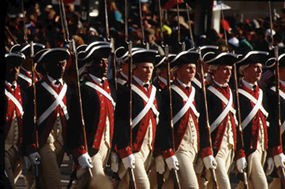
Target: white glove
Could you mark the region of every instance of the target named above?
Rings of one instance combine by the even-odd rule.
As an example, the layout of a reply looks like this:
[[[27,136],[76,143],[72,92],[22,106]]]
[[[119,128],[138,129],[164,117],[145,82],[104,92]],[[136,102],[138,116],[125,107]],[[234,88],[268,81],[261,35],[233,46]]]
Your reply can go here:
[[[169,170],[174,169],[175,170],[179,170],[179,163],[177,158],[174,154],[173,156],[171,156],[165,159],[167,165],[169,169]]]
[[[274,168],[274,164],[273,157],[272,159],[271,157],[267,159],[267,162],[266,175],[269,175],[273,172]]]
[[[38,152],[34,152],[34,153],[29,154],[30,162],[31,160],[32,165],[39,165],[40,163],[40,154]]]
[[[82,154],[82,155],[78,157],[78,162],[82,169],[83,168],[93,168],[93,166],[91,162],[92,162],[91,158],[88,153],[86,153]]]
[[[119,168],[119,158],[117,154],[118,153],[112,152],[111,153],[111,170],[116,173],[118,172]]]
[[[241,157],[243,158],[239,158],[236,162],[237,169],[241,174],[247,166],[247,162],[245,157]]]
[[[32,164],[28,156],[24,156],[23,159],[23,174],[26,175],[31,167],[32,165]]]
[[[212,156],[214,155],[210,155],[203,158],[203,160],[204,164],[207,170],[208,169],[216,169],[217,163],[214,157]]]
[[[285,168],[285,156],[282,152],[281,154],[275,155],[274,158],[274,162],[276,167],[280,167],[279,166],[283,168]]]
[[[135,167],[135,156],[132,154],[130,154],[130,155],[122,159],[123,164],[126,169],[131,168],[129,169],[134,169]]]
[[[156,157],[155,160],[156,172],[160,173],[158,174],[163,174],[165,171],[165,163],[163,158],[162,155],[160,155]]]

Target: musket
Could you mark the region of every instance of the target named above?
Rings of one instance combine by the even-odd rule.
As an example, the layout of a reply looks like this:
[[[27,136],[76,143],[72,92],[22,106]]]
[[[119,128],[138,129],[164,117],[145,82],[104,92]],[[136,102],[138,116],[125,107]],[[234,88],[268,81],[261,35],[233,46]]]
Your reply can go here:
[[[5,26],[5,29],[7,33],[10,37],[15,45],[16,43],[17,45],[17,39],[11,32],[7,26]]]
[[[69,42],[70,39],[68,27],[66,17],[64,5],[63,0],[59,0],[59,9],[60,13],[61,21],[62,28],[65,41],[65,42]]]
[[[76,74],[75,85],[74,84],[77,99],[79,104],[80,117],[81,127],[82,127],[83,139],[84,146],[87,152],[88,152],[87,138],[86,135],[85,123],[83,113],[82,102],[80,86],[79,72],[78,69],[78,62],[77,57],[75,44],[74,39],[70,40],[69,37],[69,33],[66,18],[63,0],[60,0],[59,4],[60,14],[62,26],[64,37],[66,44],[68,41],[69,45],[69,48],[71,52],[71,55],[72,61],[74,64]],[[70,177],[70,181],[69,182],[68,187],[71,187],[73,179],[74,179],[74,173],[72,173]],[[90,177],[93,177],[92,171],[89,167],[88,170]],[[76,171],[75,169],[73,172]]]
[[[191,27],[192,23],[191,25],[190,12],[190,7],[186,1],[186,5],[187,17],[189,24],[189,35],[191,40],[194,47],[196,46],[195,43],[193,35],[192,26]]]
[[[133,42],[129,41],[128,46],[128,52],[129,68],[128,77],[129,95],[129,121],[130,129],[129,127],[130,139],[130,146],[132,150],[132,140],[133,142],[132,135],[132,61],[133,63],[132,56],[132,43]],[[129,189],[135,189],[136,187],[135,178],[133,170],[134,169],[128,168],[128,170],[130,178],[130,182]]]
[[[233,64],[233,74],[235,90],[236,104],[238,127],[237,134],[237,140],[241,141],[241,148],[244,149],[244,142],[243,137],[242,124],[241,126],[242,121],[241,116],[240,105],[238,89],[238,83],[237,68],[236,64],[237,63]],[[244,189],[248,189],[249,188],[248,181],[247,173],[246,169],[245,169],[241,172],[244,185]],[[226,45],[228,48],[227,34],[224,29],[225,41]],[[223,10],[221,10],[222,12],[222,19],[224,19],[223,16]]]
[[[142,3],[143,2],[139,1],[139,7],[140,21],[141,28],[142,34],[142,45],[146,45],[147,48],[146,40],[145,42],[145,36],[143,22],[142,7]]]
[[[160,26],[160,31],[161,45],[164,46],[164,42],[163,41],[164,37],[163,32],[163,24],[162,13],[163,15],[161,4],[161,0],[158,0],[159,12]]]
[[[178,42],[181,46],[182,51],[184,51],[186,47],[185,46],[185,42],[183,42],[185,41],[181,42],[181,27],[179,21],[180,17],[180,13],[179,4],[178,0],[176,0],[176,5],[177,15],[177,19],[178,29],[177,38]]]
[[[33,98],[33,106],[34,112],[33,119],[33,123],[35,130],[35,140],[36,148],[37,150],[39,146],[38,139],[38,128],[37,121],[38,123],[37,114],[37,102],[36,87],[35,83],[36,79],[36,72],[35,67],[36,67],[33,61],[34,53],[34,48],[32,40],[30,43],[30,56],[32,63],[32,80]],[[39,164],[35,164],[34,167],[35,180],[35,184],[37,189],[40,189],[39,169]],[[35,160],[38,162],[40,162],[40,159]]]
[[[244,148],[244,144],[243,135],[242,127],[241,122],[242,124],[241,116],[240,105],[238,89],[238,82],[237,73],[237,69],[236,62],[233,66],[233,70],[234,82],[235,87],[236,105],[237,105],[236,110],[237,114],[238,128],[238,132],[237,137],[240,137],[236,139],[241,141],[241,146],[242,150]],[[244,189],[248,189],[249,188],[248,183],[248,179],[246,170],[243,170],[241,174],[243,175],[243,177]]]
[[[204,79],[204,72],[203,63],[201,55],[201,50],[203,47],[198,48],[198,49],[200,56],[199,60],[200,64],[201,83],[202,88],[203,98],[205,113],[205,121],[207,129],[209,142],[210,148],[213,155],[212,144],[210,128],[209,120],[208,109],[207,100],[206,85]],[[216,189],[220,188],[218,186],[217,180],[216,173],[214,169],[210,169],[211,174],[213,182],[214,188]]]
[[[25,25],[26,13],[24,9],[24,0],[21,0],[20,2],[20,6],[21,12],[23,15],[23,25],[24,37],[24,41],[28,42],[26,41],[28,41],[27,30],[26,26]]]
[[[132,55],[132,41],[129,41],[128,30],[128,7],[127,0],[125,0],[125,41],[128,46],[128,61],[129,59],[128,66],[129,66],[128,73],[128,78],[129,96],[129,129],[130,141],[129,139],[131,150],[132,148],[132,141],[133,143],[132,134],[132,86],[132,66],[133,62]],[[134,170],[130,168],[128,168],[129,177],[130,177],[129,189],[136,189],[136,185],[134,173]]]
[[[105,25],[106,35],[107,41],[110,41],[109,24],[108,19],[107,4],[107,0],[104,0],[104,7],[105,21]]]
[[[270,22],[270,26],[271,32],[270,31],[271,38],[270,45],[269,43],[269,48],[274,48],[273,51],[274,49],[275,63],[275,82],[277,101],[277,116],[279,132],[279,142],[281,146],[282,147],[283,147],[282,140],[282,134],[281,113],[280,94],[280,84],[279,79],[280,81],[279,64],[279,59],[278,57],[279,49],[277,45],[274,46],[273,43],[273,27],[272,14],[271,3],[272,2],[268,1],[269,11]],[[285,189],[285,171],[283,167],[279,166],[277,169],[278,176],[280,177],[281,181],[281,188],[284,189]]]
[[[144,25],[143,21],[142,8],[142,2],[139,0],[139,8],[140,22],[141,29],[142,35],[142,43],[145,47],[146,46],[147,49],[149,49],[149,45],[150,44],[146,43],[145,38]]]
[[[163,26],[162,20],[163,22],[162,15],[161,0],[158,0],[159,11],[160,27],[160,31],[161,45],[164,46],[164,39],[163,41],[164,37],[163,32],[162,30]],[[157,172],[157,188],[160,189],[161,189],[164,182],[163,178],[163,174],[161,174]]]
[[[116,74],[117,70],[116,67],[115,54],[114,56],[115,48],[115,42],[113,38],[110,38],[109,25],[108,15],[107,6],[107,0],[104,0],[104,4],[105,18],[105,23],[106,37],[107,41],[111,43],[111,59],[112,73],[113,79],[114,77],[115,88],[117,91],[117,79]]]
[[[172,101],[172,95],[170,79],[171,79],[170,72],[170,66],[169,57],[168,59],[169,51],[167,43],[165,46],[165,54],[167,66],[167,87],[169,95],[169,116],[171,132],[171,136],[172,148],[175,149],[175,138],[174,129],[173,118]],[[174,180],[174,189],[181,189],[179,178],[177,172],[177,170],[173,169],[171,171],[172,176]]]
[[[221,5],[220,3],[221,9],[221,15],[223,21],[224,19],[224,14],[222,6],[222,4],[223,6],[222,1],[220,1]],[[224,36],[226,44],[227,44],[227,32],[224,28],[223,30],[224,32]]]

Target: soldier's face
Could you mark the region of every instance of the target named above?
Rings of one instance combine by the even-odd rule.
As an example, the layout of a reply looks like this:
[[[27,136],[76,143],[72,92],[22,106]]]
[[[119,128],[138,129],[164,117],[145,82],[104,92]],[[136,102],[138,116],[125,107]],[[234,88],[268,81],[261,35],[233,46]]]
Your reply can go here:
[[[192,81],[196,73],[196,65],[194,64],[185,64],[183,65],[177,69],[176,74],[177,74],[177,78],[184,83],[188,83]]]
[[[87,68],[90,73],[100,78],[105,77],[107,77],[108,67],[108,58],[101,58],[99,59],[94,59],[93,62],[90,67]]]
[[[65,60],[61,60],[63,61],[58,61],[57,63],[53,63],[46,66],[47,72],[49,75],[55,79],[62,78],[62,77],[64,73],[67,61]]]
[[[109,62],[108,63],[108,58],[102,58],[99,65],[99,69],[101,70],[103,76],[107,77],[108,70],[108,66]]]
[[[262,65],[261,63],[258,63],[254,64],[250,64],[248,67],[244,69],[243,73],[245,81],[252,83],[254,83],[260,80],[262,72]]]
[[[6,69],[6,80],[12,83],[13,82],[17,80],[20,70],[20,66],[19,65],[17,66],[13,65],[15,66],[12,65],[11,66],[7,66]]]
[[[154,67],[152,63],[139,63],[134,70],[134,75],[138,77],[138,78],[144,82],[147,82],[151,80],[153,72]]]
[[[221,66],[217,66],[219,67],[215,70],[213,70],[213,74],[215,81],[221,84],[224,84],[229,82],[231,76],[232,70],[232,66],[222,65]]]

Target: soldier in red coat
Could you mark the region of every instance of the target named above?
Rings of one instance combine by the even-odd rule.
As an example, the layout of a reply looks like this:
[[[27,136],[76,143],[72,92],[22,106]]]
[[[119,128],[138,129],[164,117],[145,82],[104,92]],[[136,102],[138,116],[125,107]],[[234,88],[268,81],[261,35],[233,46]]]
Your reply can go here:
[[[20,65],[24,62],[25,58],[24,54],[20,53],[9,53],[5,55],[6,67],[5,90],[5,117],[4,129],[5,151],[5,171],[9,179],[12,188],[15,188],[15,184],[21,172],[22,166],[20,152],[20,148],[22,144],[22,120],[23,112],[21,92],[20,87],[17,82],[18,77],[20,69]]]
[[[159,112],[159,94],[154,86],[150,83],[154,67],[153,65],[155,58],[156,51],[143,49],[138,49],[132,52],[133,67],[132,90],[132,128],[129,121],[130,109],[129,110],[130,95],[129,86],[123,86],[118,90],[117,97],[117,102],[115,114],[115,141],[117,152],[122,160],[122,163],[119,168],[119,176],[121,179],[118,188],[128,188],[129,182],[129,177],[127,173],[127,169],[133,169],[137,188],[142,188],[147,189],[151,187],[150,180],[148,177],[147,172],[151,167],[151,163],[153,160],[153,155]],[[131,137],[133,141],[129,141]],[[132,131],[130,135],[130,130]]]
[[[231,185],[229,176],[230,168],[233,163],[235,157],[237,160],[237,165],[238,171],[243,172],[247,165],[246,163],[245,154],[239,136],[240,132],[237,132],[237,126],[236,111],[234,103],[235,96],[229,86],[229,83],[232,71],[232,66],[237,60],[236,56],[231,53],[224,52],[220,53],[216,53],[212,54],[212,57],[204,57],[208,59],[204,62],[209,65],[209,69],[210,79],[209,84],[207,87],[207,99],[209,118],[210,130],[214,155],[217,162],[216,175],[219,188],[231,189]],[[213,188],[211,181],[209,184],[209,188]],[[204,124],[202,120],[202,124]]]
[[[200,146],[200,129],[198,123],[200,106],[201,104],[200,91],[197,91],[192,85],[192,80],[196,73],[196,67],[199,57],[198,52],[190,51],[182,51],[170,62],[174,68],[175,79],[171,85],[172,111],[173,115],[172,119],[170,116],[169,96],[169,92],[166,87],[162,93],[162,97],[163,101],[162,105],[161,120],[158,129],[158,136],[157,141],[159,148],[169,170],[175,169],[174,170],[178,171],[179,181],[180,179],[181,188],[199,188],[198,181],[195,173],[194,166],[196,163]],[[167,188],[173,188],[173,179],[170,174],[167,178],[165,174],[166,180],[164,187]],[[170,118],[173,122],[173,130],[171,129],[170,122]],[[172,138],[172,131],[174,135],[174,142]]]
[[[268,188],[268,185],[265,173],[263,167],[266,160],[268,146],[268,142],[267,119],[268,114],[264,107],[265,103],[265,98],[263,92],[259,87],[257,83],[260,80],[262,72],[262,67],[265,62],[268,58],[268,52],[260,51],[251,51],[242,56],[237,62],[239,69],[240,74],[242,75],[238,91],[240,104],[242,126],[243,130],[244,148],[248,164],[248,168],[249,188]]]
[[[114,83],[107,79],[108,63],[109,65],[108,58],[111,53],[111,45],[107,42],[98,42],[95,44],[89,44],[84,51],[81,51],[78,55],[79,61],[85,63],[87,72],[80,86],[81,92],[83,115],[85,125],[87,144],[83,142],[82,124],[79,123],[80,117],[79,106],[75,104],[71,109],[71,114],[70,125],[73,138],[78,138],[76,145],[72,145],[70,150],[74,158],[81,168],[78,173],[82,172],[81,170],[85,169],[82,174],[77,174],[78,180],[74,187],[75,188],[87,188],[85,187],[107,189],[112,187],[111,181],[104,171],[113,145],[114,122],[115,96],[115,92]],[[86,170],[88,167],[92,173],[93,177],[91,179],[89,174]],[[86,144],[88,148],[88,152],[85,146]]]
[[[61,188],[61,182],[60,165],[63,159],[67,137],[67,121],[69,118],[67,92],[67,85],[62,79],[67,60],[70,55],[68,50],[63,48],[55,48],[51,49],[48,49],[39,56],[37,60],[38,64],[45,72],[45,76],[35,84],[35,93],[34,92],[33,87],[30,87],[27,96],[28,96],[27,101],[28,100],[23,119],[23,150],[24,156],[29,157],[31,165],[39,165],[40,171],[39,175],[40,185],[41,188]],[[34,124],[34,115],[35,111],[34,107],[36,107],[36,114],[37,125]],[[35,99],[36,105],[34,103],[34,94],[37,94]]]

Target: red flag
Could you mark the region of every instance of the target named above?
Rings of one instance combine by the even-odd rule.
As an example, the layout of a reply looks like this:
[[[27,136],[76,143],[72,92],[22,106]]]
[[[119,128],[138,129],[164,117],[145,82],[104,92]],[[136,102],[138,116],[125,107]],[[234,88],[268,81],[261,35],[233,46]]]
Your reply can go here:
[[[184,2],[183,0],[168,0],[163,6],[164,9],[170,9],[176,5],[177,3],[180,4]]]

